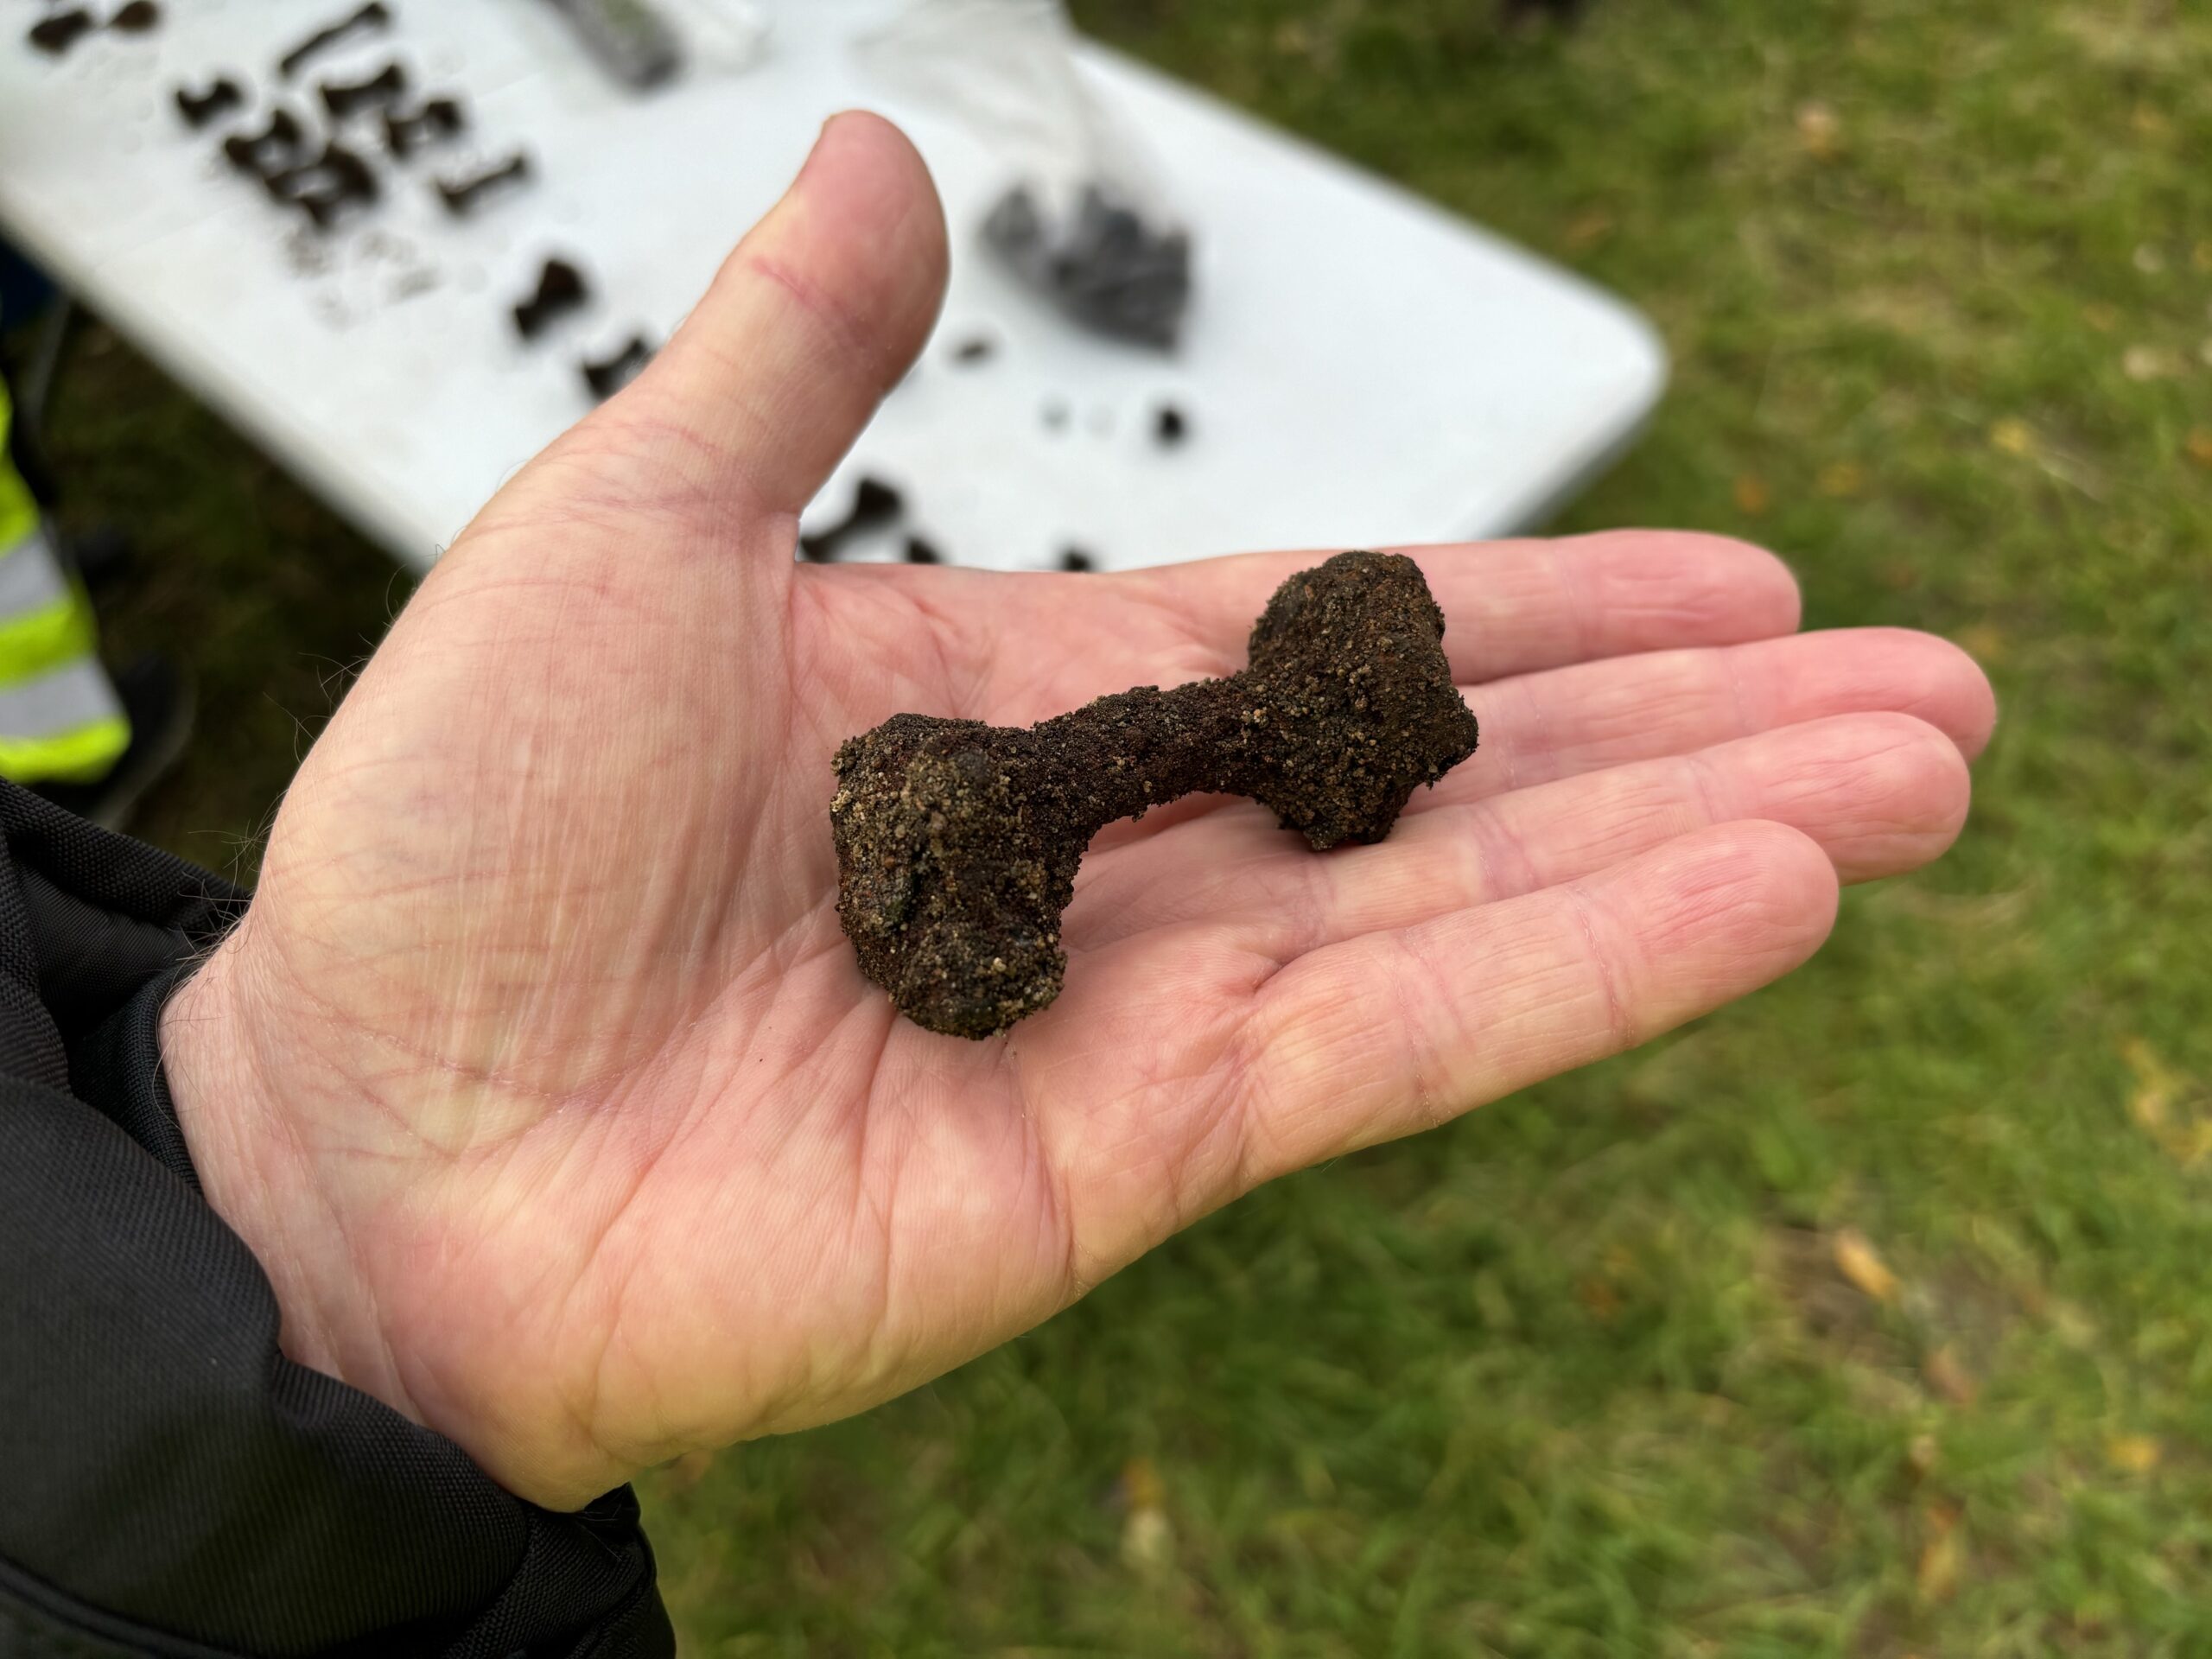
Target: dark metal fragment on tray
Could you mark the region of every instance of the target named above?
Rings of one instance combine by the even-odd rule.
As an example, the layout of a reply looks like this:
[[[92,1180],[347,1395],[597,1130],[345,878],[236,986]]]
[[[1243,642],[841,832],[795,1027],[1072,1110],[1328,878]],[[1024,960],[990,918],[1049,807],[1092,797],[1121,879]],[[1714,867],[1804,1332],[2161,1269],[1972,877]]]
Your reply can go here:
[[[654,350],[643,335],[635,335],[614,353],[599,359],[585,359],[580,370],[594,397],[604,402],[633,381],[652,359]]]
[[[261,132],[234,134],[224,141],[223,154],[235,168],[265,181],[270,175],[305,165],[310,156],[303,126],[291,111],[281,107],[274,111]]]
[[[373,75],[354,82],[325,81],[318,86],[318,95],[333,120],[344,121],[367,109],[389,109],[404,97],[408,89],[408,77],[403,66],[395,60]]]
[[[834,559],[850,541],[892,527],[905,512],[905,497],[896,487],[873,476],[863,475],[857,484],[853,506],[843,520],[821,531],[801,537],[800,547],[803,556],[811,562],[823,563]]]
[[[175,89],[175,105],[187,125],[198,131],[226,114],[244,106],[245,91],[236,80],[226,76],[216,79],[200,92],[182,86]]]
[[[350,207],[371,206],[378,200],[380,191],[373,169],[358,155],[333,140],[316,158],[295,168],[264,175],[264,183],[272,197],[304,213],[317,229],[328,230]]]
[[[283,56],[278,62],[279,77],[289,80],[314,57],[359,35],[390,29],[393,21],[392,11],[382,0],[371,0],[351,14],[315,32]]]
[[[90,13],[81,8],[73,8],[43,18],[30,26],[26,38],[32,47],[49,55],[59,56],[98,26]]]
[[[413,111],[385,108],[381,119],[387,148],[397,159],[406,160],[424,149],[459,135],[467,129],[467,120],[463,106],[452,97],[437,97],[428,99]]]
[[[448,212],[455,217],[468,218],[511,188],[528,181],[532,172],[528,156],[518,153],[506,161],[464,180],[439,180],[435,188]]]
[[[561,317],[582,308],[588,300],[588,289],[580,271],[572,264],[556,257],[544,260],[535,291],[530,298],[514,304],[512,311],[517,327],[524,340],[534,340]]]

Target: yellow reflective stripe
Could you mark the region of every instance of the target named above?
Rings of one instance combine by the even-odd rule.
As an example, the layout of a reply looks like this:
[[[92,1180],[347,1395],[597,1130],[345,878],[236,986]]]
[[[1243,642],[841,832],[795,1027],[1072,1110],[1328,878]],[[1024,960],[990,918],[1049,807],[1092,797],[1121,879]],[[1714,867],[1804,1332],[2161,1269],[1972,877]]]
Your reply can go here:
[[[100,720],[73,730],[41,738],[0,736],[0,774],[20,784],[96,782],[107,773],[130,745],[130,728],[127,720],[118,716]]]
[[[0,686],[10,685],[48,673],[74,660],[92,656],[96,649],[96,629],[88,601],[73,587],[73,592],[60,601],[0,622]]]
[[[97,677],[95,625],[88,598],[73,581],[61,596],[0,621],[0,689],[11,690],[83,662]],[[113,713],[60,731],[34,736],[0,734],[0,775],[20,784],[96,782],[111,772],[129,747],[131,731],[126,716]],[[0,381],[0,556],[51,560],[50,550],[30,544],[40,530],[40,512],[26,484],[7,457],[13,410],[3,381]],[[114,705],[113,693],[100,678],[101,702]]]
[[[0,448],[0,548],[12,548],[27,538],[36,530],[39,520],[38,509],[28,488],[8,460],[3,448]],[[0,432],[0,445],[4,445],[4,432]]]
[[[27,538],[37,527],[39,514],[28,486],[8,458],[8,443],[13,412],[3,381],[0,383],[0,549],[7,549]]]

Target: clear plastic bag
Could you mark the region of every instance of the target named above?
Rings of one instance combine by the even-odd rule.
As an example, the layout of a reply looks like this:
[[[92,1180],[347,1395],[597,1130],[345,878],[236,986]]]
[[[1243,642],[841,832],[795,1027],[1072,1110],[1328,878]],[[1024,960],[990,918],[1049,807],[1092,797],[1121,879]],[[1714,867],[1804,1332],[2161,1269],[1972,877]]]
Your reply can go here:
[[[772,34],[771,20],[760,0],[658,0],[683,40],[688,72],[704,76],[742,74],[758,67],[766,58]]]
[[[1075,60],[1075,36],[1058,0],[917,0],[910,10],[859,44],[862,60],[886,82],[961,119],[1004,159],[1013,177],[981,226],[985,241],[1020,277],[1072,319],[1101,333],[1167,349],[1178,343],[1192,290],[1192,237],[1128,134],[1116,124]]]
[[[753,0],[550,0],[554,9],[566,17],[594,60],[612,78],[639,92],[657,88],[678,77],[738,73],[749,70],[763,58],[769,33],[768,21]]]

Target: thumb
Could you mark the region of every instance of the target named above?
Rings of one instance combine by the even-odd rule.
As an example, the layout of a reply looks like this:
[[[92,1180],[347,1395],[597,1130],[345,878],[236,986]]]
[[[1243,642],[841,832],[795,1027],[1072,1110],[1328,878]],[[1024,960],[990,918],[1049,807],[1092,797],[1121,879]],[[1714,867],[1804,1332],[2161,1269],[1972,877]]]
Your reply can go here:
[[[810,500],[926,341],[945,291],[947,253],[944,213],[925,163],[904,134],[881,117],[850,112],[832,118],[789,191],[727,258],[706,296],[645,374],[618,400],[626,414],[699,448],[719,477],[734,477],[762,510],[795,514]]]

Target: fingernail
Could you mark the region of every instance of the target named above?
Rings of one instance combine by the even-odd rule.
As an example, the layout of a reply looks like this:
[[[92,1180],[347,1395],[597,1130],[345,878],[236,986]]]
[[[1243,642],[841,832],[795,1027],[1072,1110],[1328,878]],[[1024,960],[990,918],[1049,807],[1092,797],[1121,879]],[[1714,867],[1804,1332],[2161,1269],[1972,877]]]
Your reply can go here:
[[[798,176],[798,182],[804,184],[820,165],[849,139],[854,130],[855,111],[847,111],[832,115],[823,124]]]

